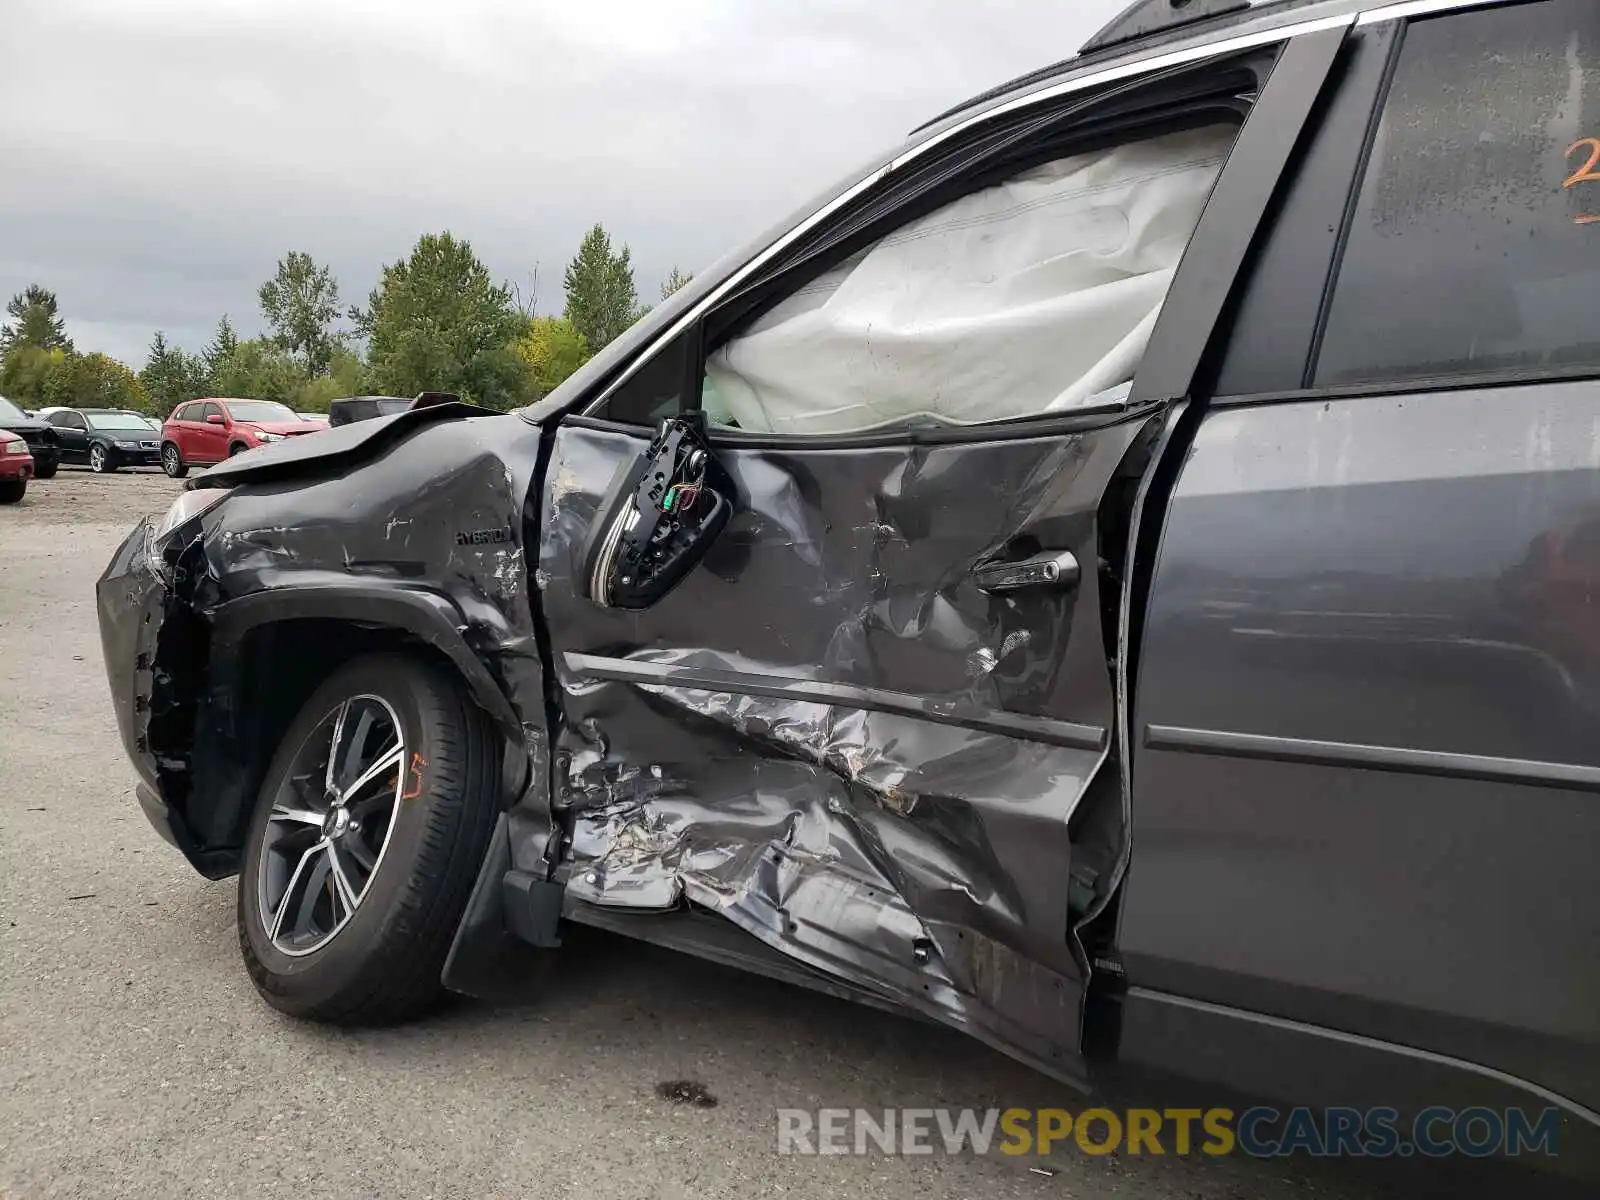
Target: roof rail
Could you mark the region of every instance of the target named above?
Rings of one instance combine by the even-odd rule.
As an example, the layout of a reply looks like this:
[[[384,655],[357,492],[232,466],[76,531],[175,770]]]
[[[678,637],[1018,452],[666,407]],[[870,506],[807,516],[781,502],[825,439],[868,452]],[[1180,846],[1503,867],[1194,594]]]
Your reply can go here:
[[[1229,27],[1248,24],[1252,13],[1276,13],[1296,8],[1332,4],[1335,0],[1139,0],[1094,35],[1073,57],[1048,65],[966,99],[913,129],[914,135],[972,107],[1049,78],[1080,64],[1084,58],[1123,47],[1147,38],[1163,41],[1181,38],[1186,27],[1217,19],[1218,26]]]
[[[1087,54],[1121,43],[1138,39],[1194,22],[1251,8],[1251,0],[1137,0],[1083,44],[1079,54]]]

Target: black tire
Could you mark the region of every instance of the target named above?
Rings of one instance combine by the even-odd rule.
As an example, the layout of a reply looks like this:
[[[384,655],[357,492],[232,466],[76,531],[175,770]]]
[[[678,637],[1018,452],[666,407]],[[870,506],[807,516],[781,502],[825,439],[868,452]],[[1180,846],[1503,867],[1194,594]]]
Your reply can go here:
[[[11,504],[19,502],[23,499],[27,486],[27,481],[23,479],[0,481],[0,504]]]
[[[242,954],[256,987],[271,1006],[294,1016],[338,1024],[387,1024],[422,1016],[442,998],[441,971],[485,854],[498,812],[495,796],[502,748],[493,728],[454,678],[435,666],[399,653],[360,658],[337,671],[309,700],[284,737],[264,781],[247,839],[238,899],[238,930]],[[398,784],[387,774],[370,793],[395,807],[392,826],[351,913],[312,949],[283,948],[271,938],[262,883],[267,829],[275,800],[306,795],[289,781],[297,770],[317,775],[316,759],[306,757],[343,703],[357,697],[379,697],[398,719],[403,753]],[[328,841],[327,828],[280,821],[275,827]],[[303,893],[317,897],[316,905],[331,905],[332,877]],[[269,865],[269,879],[282,879],[282,867]],[[288,901],[293,879],[279,893]]]
[[[56,476],[59,464],[56,462],[51,462],[47,465],[41,465],[36,463],[35,474],[36,479],[47,480]]]
[[[165,473],[171,478],[180,479],[185,477],[188,471],[188,465],[183,461],[181,452],[175,443],[169,442],[163,444],[161,454],[161,464]]]
[[[117,470],[117,466],[108,448],[98,443],[90,447],[89,456],[89,464],[92,470],[97,473],[112,473]]]

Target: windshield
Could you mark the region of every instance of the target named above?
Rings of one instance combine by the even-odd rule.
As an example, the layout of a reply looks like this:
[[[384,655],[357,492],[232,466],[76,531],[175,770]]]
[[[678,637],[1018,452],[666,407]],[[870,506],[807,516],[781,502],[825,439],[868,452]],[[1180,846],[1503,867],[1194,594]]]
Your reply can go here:
[[[0,419],[8,419],[15,420],[26,419],[26,413],[19,407],[4,397],[0,395]]]
[[[251,400],[225,402],[224,406],[234,419],[251,422],[272,421],[294,422],[299,419],[293,411],[285,405],[274,402]]]
[[[132,431],[142,433],[149,432],[155,428],[154,423],[135,413],[89,413],[85,415],[90,426],[98,430],[113,431]]]

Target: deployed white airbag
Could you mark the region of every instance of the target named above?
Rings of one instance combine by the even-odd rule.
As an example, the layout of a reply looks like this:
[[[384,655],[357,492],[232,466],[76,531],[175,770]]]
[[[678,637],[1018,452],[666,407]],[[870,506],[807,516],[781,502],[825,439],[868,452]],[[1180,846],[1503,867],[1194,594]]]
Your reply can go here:
[[[970,195],[905,226],[790,296],[713,354],[707,362],[704,406],[711,420],[753,431],[814,434],[856,431],[919,416],[966,424],[1064,411],[1132,380],[1179,262],[1235,134],[1234,126],[1215,126],[1059,160]]]

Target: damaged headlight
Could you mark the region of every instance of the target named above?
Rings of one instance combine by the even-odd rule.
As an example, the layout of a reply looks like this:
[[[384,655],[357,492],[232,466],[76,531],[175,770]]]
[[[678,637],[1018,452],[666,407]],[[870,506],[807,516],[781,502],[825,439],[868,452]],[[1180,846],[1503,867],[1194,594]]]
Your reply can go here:
[[[184,491],[161,519],[152,526],[151,541],[159,541],[184,524],[200,516],[220,502],[228,494],[226,489],[214,488]]]

